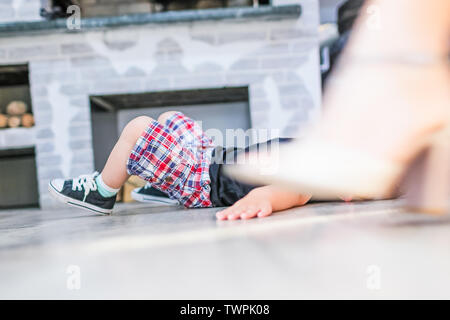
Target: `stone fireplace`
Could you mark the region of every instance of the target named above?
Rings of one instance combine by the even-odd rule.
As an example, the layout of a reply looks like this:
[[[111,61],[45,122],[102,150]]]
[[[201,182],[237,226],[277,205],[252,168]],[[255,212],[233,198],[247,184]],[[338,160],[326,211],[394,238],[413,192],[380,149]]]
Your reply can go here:
[[[245,98],[224,103],[241,103],[245,111],[235,114],[243,124],[246,111],[251,128],[278,129],[280,136],[295,136],[320,114],[320,80],[318,46],[318,9],[316,0],[294,1],[272,2],[272,6],[185,11],[102,18],[83,18],[81,30],[66,30],[64,20],[0,23],[0,66],[7,65],[27,64],[29,68],[29,80],[35,127],[24,132],[0,131],[0,150],[8,148],[12,140],[18,146],[34,147],[40,207],[51,207],[56,205],[48,195],[47,186],[50,179],[74,176],[91,172],[102,162],[94,156],[94,123],[93,107],[98,108],[98,98],[108,101],[116,106],[121,97],[145,96],[152,101],[159,93],[165,93],[165,97],[182,92],[196,92],[204,90],[229,90],[230,95],[237,94],[237,88],[246,92]],[[204,96],[203,100],[185,105],[208,106],[208,97]],[[127,108],[138,109],[131,98]],[[177,107],[168,102],[164,105],[147,107]],[[117,130],[110,133],[117,135]]]

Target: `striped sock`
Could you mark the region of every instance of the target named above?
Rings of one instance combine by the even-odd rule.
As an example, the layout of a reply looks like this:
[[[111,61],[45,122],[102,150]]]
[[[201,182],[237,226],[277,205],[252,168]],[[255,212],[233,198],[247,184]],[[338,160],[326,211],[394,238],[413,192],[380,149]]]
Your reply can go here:
[[[97,176],[95,180],[97,185],[98,191],[103,197],[108,198],[112,197],[116,195],[120,189],[115,189],[108,186],[103,180],[101,174]]]

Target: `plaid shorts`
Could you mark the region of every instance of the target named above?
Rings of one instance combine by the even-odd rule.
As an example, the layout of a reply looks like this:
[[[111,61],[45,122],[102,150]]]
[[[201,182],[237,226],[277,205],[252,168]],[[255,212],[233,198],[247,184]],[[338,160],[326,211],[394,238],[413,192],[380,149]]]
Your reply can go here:
[[[212,151],[214,147],[212,141],[193,120],[178,111],[168,118],[164,125],[156,121],[152,121],[146,130],[141,135],[131,153],[127,163],[127,170],[130,175],[136,175],[151,183],[152,187],[166,193],[172,199],[176,199],[186,207],[211,207],[210,194],[210,183],[209,168],[211,161]]]

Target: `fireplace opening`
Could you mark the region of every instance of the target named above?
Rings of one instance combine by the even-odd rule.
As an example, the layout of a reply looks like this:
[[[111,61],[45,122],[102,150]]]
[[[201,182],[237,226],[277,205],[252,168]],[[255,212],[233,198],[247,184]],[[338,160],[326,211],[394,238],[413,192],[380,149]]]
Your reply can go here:
[[[156,120],[160,114],[169,111],[180,111],[201,124],[203,130],[213,138],[217,145],[228,147],[236,145],[236,141],[232,136],[235,131],[245,132],[251,128],[251,122],[248,95],[248,87],[229,87],[223,88],[154,92],[134,94],[90,96],[91,110],[91,120],[95,169],[100,172],[104,165],[122,130],[129,121],[138,116],[146,115]],[[240,139],[241,144],[248,145],[252,142],[250,137],[246,137],[244,141]]]
[[[0,209],[24,207],[39,207],[39,202],[38,184],[37,180],[36,169],[35,152],[34,148],[22,148],[18,149],[0,150]]]
[[[121,131],[129,121],[138,116],[145,115],[155,119],[161,114],[167,111],[180,111],[200,123],[204,131],[213,133],[220,132],[223,137],[222,145],[227,147],[235,145],[235,141],[226,138],[228,128],[228,135],[232,129],[245,131],[251,128],[251,122],[248,98],[248,87],[229,87],[227,88],[188,90],[112,95],[90,96],[91,110],[91,116],[95,170],[100,171],[103,167],[109,154],[118,138]],[[246,145],[252,142],[248,140]]]

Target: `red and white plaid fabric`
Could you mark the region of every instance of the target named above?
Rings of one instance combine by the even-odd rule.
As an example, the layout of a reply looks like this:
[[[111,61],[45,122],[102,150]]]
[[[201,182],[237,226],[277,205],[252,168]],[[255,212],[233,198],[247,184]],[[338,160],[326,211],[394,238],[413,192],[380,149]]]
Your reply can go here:
[[[177,200],[186,207],[211,207],[210,194],[210,183],[209,168],[211,161],[211,157],[214,146],[211,139],[205,135],[198,124],[178,111],[166,120],[164,125],[154,120],[138,140],[128,159],[127,170],[130,175],[136,175],[150,182],[152,186],[161,191],[167,193],[170,198]]]

